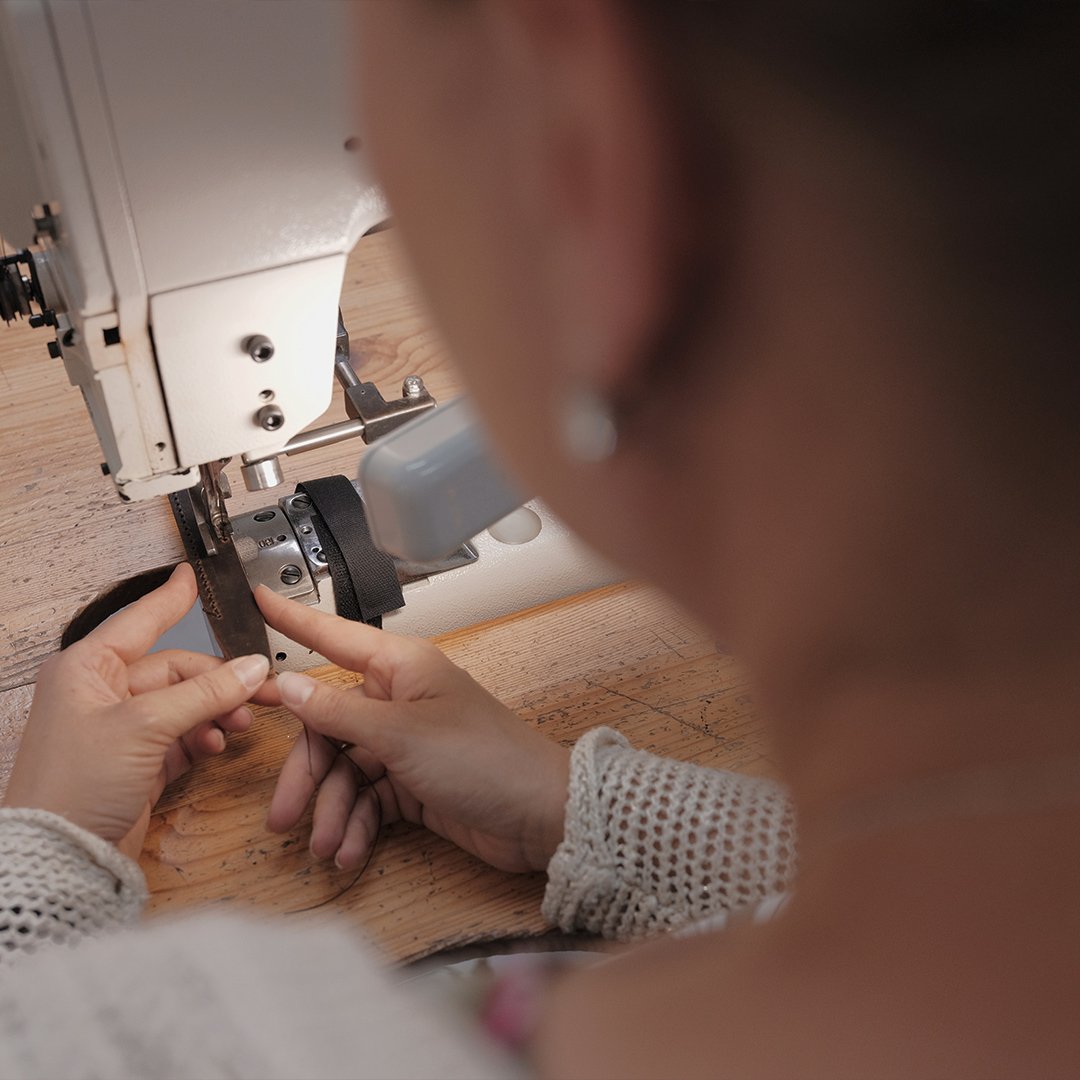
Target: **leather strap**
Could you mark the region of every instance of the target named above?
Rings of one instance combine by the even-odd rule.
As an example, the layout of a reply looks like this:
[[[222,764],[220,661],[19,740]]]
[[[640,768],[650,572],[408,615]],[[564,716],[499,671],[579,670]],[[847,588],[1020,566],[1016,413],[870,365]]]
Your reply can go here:
[[[220,542],[218,554],[208,556],[199,535],[191,492],[187,490],[169,494],[169,500],[187,556],[194,570],[205,616],[226,659],[257,653],[271,657],[265,622],[257,605],[239,554],[231,540]]]

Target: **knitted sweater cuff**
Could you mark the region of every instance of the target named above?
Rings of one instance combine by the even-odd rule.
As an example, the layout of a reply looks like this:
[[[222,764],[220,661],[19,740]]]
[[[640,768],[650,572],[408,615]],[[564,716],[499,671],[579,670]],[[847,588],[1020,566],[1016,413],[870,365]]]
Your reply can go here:
[[[148,895],[141,868],[110,843],[55,814],[41,810],[0,807],[0,967],[17,957],[51,944],[72,944],[84,938],[137,922]]]
[[[566,932],[581,930],[609,937],[626,937],[632,933],[634,920],[628,916],[639,896],[632,884],[620,878],[613,846],[608,843],[610,823],[604,820],[600,796],[603,769],[597,753],[605,748],[632,749],[626,737],[609,728],[601,727],[591,730],[578,740],[572,751],[564,838],[548,865],[548,881],[542,905],[543,917]]]
[[[548,866],[549,881],[542,908],[545,917],[566,931],[581,930],[623,940],[668,931],[706,917],[749,907],[790,888],[796,868],[796,827],[794,811],[786,789],[774,782],[661,757],[633,749],[624,737],[608,728],[596,728],[581,738],[573,750],[563,841]]]

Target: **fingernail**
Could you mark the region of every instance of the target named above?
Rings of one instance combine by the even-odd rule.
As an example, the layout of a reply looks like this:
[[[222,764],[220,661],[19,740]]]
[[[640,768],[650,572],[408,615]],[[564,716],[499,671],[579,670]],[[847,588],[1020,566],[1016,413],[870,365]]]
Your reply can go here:
[[[269,670],[269,661],[267,657],[256,654],[235,659],[232,664],[233,670],[237,677],[247,690],[255,690],[266,680]]]
[[[277,682],[282,701],[287,707],[302,707],[310,698],[316,689],[316,681],[307,676],[293,672],[280,672],[277,677]]]

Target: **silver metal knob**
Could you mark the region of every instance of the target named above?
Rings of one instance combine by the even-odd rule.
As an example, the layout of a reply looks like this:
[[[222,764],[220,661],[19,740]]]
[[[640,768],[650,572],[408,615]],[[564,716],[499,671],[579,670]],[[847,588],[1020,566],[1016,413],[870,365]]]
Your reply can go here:
[[[247,491],[261,491],[276,487],[284,483],[284,478],[278,457],[272,457],[249,464],[242,464],[241,472]]]
[[[255,416],[255,422],[264,429],[268,431],[272,431],[280,429],[286,420],[281,409],[276,405],[267,405],[258,410]]]
[[[274,356],[275,348],[272,341],[264,335],[258,334],[247,337],[243,342],[243,348],[254,361],[258,363],[266,362]]]

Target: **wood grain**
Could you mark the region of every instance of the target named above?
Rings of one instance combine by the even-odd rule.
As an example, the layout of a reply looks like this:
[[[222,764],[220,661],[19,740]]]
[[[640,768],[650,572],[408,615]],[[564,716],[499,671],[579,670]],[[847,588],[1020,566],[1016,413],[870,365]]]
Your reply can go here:
[[[263,823],[278,768],[296,736],[297,723],[284,711],[261,709],[251,733],[236,739],[222,757],[189,774],[166,792],[153,821],[141,863],[153,893],[153,916],[214,904],[281,914],[333,899],[317,910],[287,918],[317,920],[342,917],[364,925],[393,958],[411,959],[459,944],[544,931],[539,912],[541,876],[501,874],[421,829],[399,825],[388,828],[365,878],[335,900],[352,879],[308,854],[306,822],[288,836],[271,836]],[[651,589],[627,583],[446,636],[439,645],[530,723],[567,745],[596,723],[618,727],[640,747],[705,764],[768,774],[770,767],[751,694],[735,661],[719,652],[706,631]],[[69,387],[61,364],[45,355],[46,334],[18,326],[0,332],[0,541],[6,569],[0,619],[0,789],[4,786],[23,726],[38,665],[55,648],[64,625],[83,604],[121,578],[180,558],[182,553],[165,500],[123,506],[99,468],[100,451],[78,392]],[[404,273],[393,230],[363,239],[350,258],[342,305],[363,374],[389,389],[413,371],[422,375],[438,399],[459,391],[459,382]],[[345,444],[282,462],[289,480],[354,469],[358,449]],[[262,504],[267,497],[238,490],[231,507],[234,513]],[[341,686],[354,677],[334,667],[317,674]],[[324,419],[341,418],[340,399]]]

